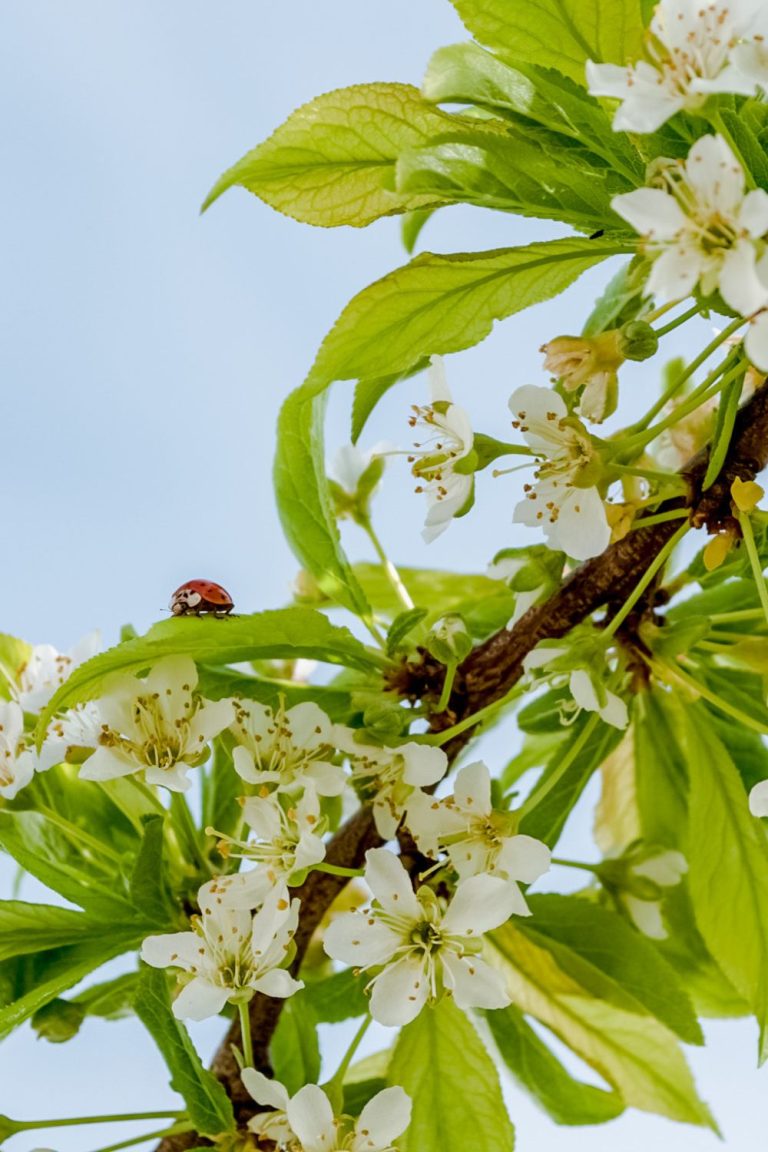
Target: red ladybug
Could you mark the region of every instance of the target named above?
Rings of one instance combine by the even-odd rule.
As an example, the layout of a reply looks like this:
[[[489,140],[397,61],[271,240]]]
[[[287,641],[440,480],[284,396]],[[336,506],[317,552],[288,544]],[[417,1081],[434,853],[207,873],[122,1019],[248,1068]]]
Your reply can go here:
[[[200,615],[206,613],[222,616],[228,615],[234,607],[231,596],[221,585],[209,580],[197,579],[185,582],[174,592],[169,605],[171,612],[175,615]]]

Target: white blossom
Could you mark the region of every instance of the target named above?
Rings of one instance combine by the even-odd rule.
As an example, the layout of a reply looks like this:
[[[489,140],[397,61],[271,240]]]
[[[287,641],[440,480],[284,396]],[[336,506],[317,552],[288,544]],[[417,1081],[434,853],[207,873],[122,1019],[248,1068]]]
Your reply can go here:
[[[392,839],[396,833],[406,807],[415,790],[436,784],[445,774],[448,768],[448,759],[442,749],[412,741],[393,747],[366,745],[355,742],[353,731],[337,727],[335,736],[337,747],[348,755],[351,771],[351,782],[357,785],[364,798],[372,800],[374,817],[379,834],[385,839]]]
[[[319,801],[314,789],[308,784],[303,795],[296,801],[276,792],[265,798],[256,796],[245,799],[243,805],[244,818],[254,836],[244,841],[217,833],[215,829],[207,828],[206,833],[220,835],[219,849],[225,857],[238,856],[257,865],[252,869],[215,878],[203,887],[213,896],[219,896],[225,906],[240,909],[257,908],[275,887],[302,882],[306,870],[321,862],[325,855],[325,846],[321,834],[325,822],[321,820]],[[296,873],[300,879],[291,881]]]
[[[462,767],[456,778],[453,795],[438,800],[419,791],[408,806],[407,824],[420,850],[434,860],[442,847],[446,850],[461,881],[484,872],[506,881],[514,898],[513,913],[526,916],[531,912],[516,881],[531,884],[549,869],[551,857],[549,849],[540,841],[526,835],[515,834],[516,819],[511,813],[494,809],[492,804],[490,772],[484,763],[476,762]]]
[[[141,951],[142,959],[151,966],[179,968],[184,974],[182,990],[174,1002],[173,1011],[176,1018],[199,1020],[218,1014],[226,1003],[247,1000],[257,991],[273,997],[286,998],[303,987],[303,983],[293,979],[284,967],[298,921],[299,900],[288,901],[285,888],[278,888],[269,893],[256,915],[226,907],[206,887],[200,891],[201,916],[193,919],[193,931],[150,936],[145,939]]]
[[[428,437],[415,444],[408,457],[414,477],[420,482],[415,491],[425,493],[429,507],[422,535],[426,542],[431,542],[446,529],[451,519],[460,514],[471,500],[474,484],[473,473],[456,472],[456,465],[467,458],[473,450],[473,434],[468,414],[464,409],[454,403],[446,381],[442,357],[432,356],[429,370],[431,405],[413,407],[414,414],[409,421],[411,427],[424,429]]]
[[[21,789],[31,781],[35,770],[35,754],[27,747],[24,737],[24,719],[22,709],[16,702],[0,700],[0,798],[13,799]]]
[[[444,994],[452,994],[459,1007],[501,1008],[511,1003],[500,974],[481,959],[482,935],[505,922],[515,912],[515,896],[503,880],[487,875],[474,876],[460,883],[448,906],[426,885],[414,893],[409,877],[398,858],[384,848],[367,851],[365,879],[375,899],[370,908],[342,915],[331,924],[325,934],[325,951],[334,959],[366,969],[380,968],[367,987],[372,989],[370,1011],[375,1021],[392,1026],[407,1024],[416,1017],[427,1002],[434,1001]]]
[[[630,866],[628,885],[616,893],[617,898],[639,930],[645,935],[653,939],[665,939],[668,935],[662,918],[661,899],[663,889],[676,886],[688,871],[688,864],[682,853],[674,850],[666,850],[649,856]]]
[[[525,498],[515,506],[514,521],[542,528],[551,547],[561,550],[579,561],[601,554],[610,542],[610,532],[603,501],[594,482],[596,454],[590,437],[578,420],[569,416],[564,400],[551,389],[535,386],[522,386],[511,395],[509,405],[514,415],[513,426],[518,429],[539,460],[535,475],[536,483],[525,485]]]
[[[656,7],[646,39],[646,54],[648,58],[626,66],[587,62],[587,84],[591,95],[614,97],[623,101],[612,122],[614,129],[641,133],[654,132],[678,110],[697,110],[711,93],[755,94],[756,88],[768,89],[768,54],[763,44],[768,31],[768,13],[762,0],[662,0]]]
[[[402,1134],[410,1122],[411,1100],[401,1087],[390,1087],[374,1095],[366,1104],[356,1120],[348,1116],[335,1117],[328,1097],[321,1088],[313,1084],[305,1085],[291,1098],[284,1085],[248,1067],[241,1074],[245,1087],[257,1102],[271,1107],[273,1111],[259,1113],[249,1121],[248,1128],[259,1136],[293,1152],[394,1152],[392,1141]]]
[[[768,780],[763,780],[754,785],[749,794],[749,809],[751,814],[756,817],[764,817],[768,816]]]
[[[59,687],[68,679],[74,669],[97,653],[101,646],[100,633],[95,631],[88,634],[75,645],[68,654],[62,654],[50,644],[33,645],[29,658],[19,673],[19,685],[14,697],[25,712],[36,714],[43,710]]]
[[[646,187],[612,198],[612,208],[642,235],[644,251],[654,260],[647,288],[661,300],[674,301],[685,298],[698,286],[706,297],[717,289],[728,306],[747,317],[768,303],[768,257],[762,238],[768,230],[768,193],[759,188],[745,193],[745,173],[726,142],[719,136],[706,135],[697,140],[684,163],[671,162],[659,172],[665,187]]]
[[[626,728],[629,720],[627,706],[622,698],[607,688],[599,674],[601,666],[595,665],[588,670],[582,667],[567,670],[569,689],[578,708],[597,713],[605,723],[620,729]],[[524,671],[529,674],[551,662],[560,660],[568,655],[568,649],[551,646],[541,645],[524,657],[523,662]]]
[[[231,723],[233,712],[231,699],[213,702],[202,699],[195,691],[198,678],[194,662],[186,656],[171,656],[159,661],[143,681],[129,674],[118,674],[108,679],[103,695],[97,705],[101,723],[97,749],[80,769],[80,778],[88,780],[105,780],[144,771],[146,783],[165,786],[172,791],[184,791],[191,785],[186,775],[189,768],[202,764],[209,756],[209,741]]]
[[[235,706],[235,720],[231,727],[238,745],[233,751],[233,764],[241,778],[267,792],[291,790],[311,782],[320,796],[341,795],[346,779],[342,767],[332,762],[335,751],[333,740],[333,726],[327,715],[313,702],[303,702],[286,710],[282,704],[276,710],[255,701],[237,700]]]

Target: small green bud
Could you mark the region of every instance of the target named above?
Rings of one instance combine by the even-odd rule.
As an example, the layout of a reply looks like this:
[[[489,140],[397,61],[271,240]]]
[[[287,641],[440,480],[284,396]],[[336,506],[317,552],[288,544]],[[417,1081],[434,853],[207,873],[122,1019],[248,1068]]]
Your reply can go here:
[[[426,648],[437,660],[446,665],[455,665],[461,663],[469,654],[472,649],[472,638],[462,617],[455,612],[444,616],[433,625],[425,641]]]
[[[619,348],[622,355],[625,359],[635,361],[643,361],[652,357],[658,350],[658,336],[652,327],[644,321],[635,320],[625,323],[619,330]]]
[[[381,739],[399,736],[407,718],[407,714],[399,704],[385,700],[381,700],[370,704],[365,708],[363,715],[364,727]]]
[[[78,1032],[86,1014],[84,1009],[78,1004],[62,999],[55,999],[42,1007],[33,1015],[31,1023],[39,1038],[45,1039],[52,1043],[61,1043],[72,1039]]]

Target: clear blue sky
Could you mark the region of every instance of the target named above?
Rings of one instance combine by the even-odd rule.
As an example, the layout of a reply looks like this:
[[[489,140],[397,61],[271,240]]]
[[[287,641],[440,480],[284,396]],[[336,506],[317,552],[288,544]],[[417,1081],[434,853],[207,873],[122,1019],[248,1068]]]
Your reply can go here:
[[[236,189],[201,220],[198,205],[220,172],[273,129],[297,105],[326,90],[369,80],[419,81],[431,50],[464,36],[448,0],[338,0],[334,3],[173,0],[20,0],[0,6],[0,104],[4,110],[2,139],[0,329],[5,546],[0,576],[1,630],[66,648],[96,625],[111,644],[127,620],[142,630],[164,613],[171,590],[189,576],[207,576],[225,583],[243,611],[278,605],[285,600],[296,566],[281,537],[269,486],[274,424],[280,401],[304,376],[323,334],[352,293],[403,260],[396,221],[386,221],[368,230],[310,230],[282,217]],[[140,1027],[131,1021],[109,1026],[91,1022],[71,1046],[47,1046],[25,1030],[0,1046],[0,1111],[24,1117],[145,1109],[173,1104],[163,1067]],[[607,277],[597,270],[559,301],[505,324],[480,349],[448,361],[449,379],[481,430],[504,434],[507,396],[519,383],[544,383],[537,346],[560,330],[578,327],[582,303]],[[381,499],[381,532],[396,559],[482,570],[497,548],[526,539],[510,528],[516,481],[481,478],[477,510],[427,550],[418,536],[424,510],[404,471],[394,464]],[[751,1152],[764,1125],[752,1024],[719,1024],[708,1029],[712,1046],[691,1056],[703,1092],[720,1118],[729,1150]],[[566,1152],[645,1152],[650,1143],[684,1152],[715,1152],[715,1136],[634,1113],[600,1129],[558,1131],[514,1088],[508,1096],[522,1152],[537,1147]],[[429,224],[423,242],[438,252],[516,244],[557,234],[548,224],[454,208]],[[391,393],[371,429],[371,440],[407,441],[407,406],[427,393],[414,383]],[[86,1152],[124,1134],[124,1130],[52,1132],[50,1144],[60,1152]],[[349,393],[340,387],[331,405],[330,440],[343,442]],[[587,809],[569,831],[569,853],[589,852]],[[195,1030],[206,1054],[222,1031],[215,1020]],[[11,1140],[8,1152],[27,1152],[45,1142],[44,1136]],[[10,892],[11,871],[4,867],[4,895]]]

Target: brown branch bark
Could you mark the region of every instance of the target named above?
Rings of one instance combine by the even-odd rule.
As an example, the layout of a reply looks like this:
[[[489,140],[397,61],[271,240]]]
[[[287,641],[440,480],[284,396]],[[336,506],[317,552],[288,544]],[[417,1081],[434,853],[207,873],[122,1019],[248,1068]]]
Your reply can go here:
[[[449,706],[455,719],[463,719],[505,695],[521,676],[523,659],[541,640],[560,638],[600,608],[623,602],[679,526],[679,519],[645,528],[641,526],[574,571],[547,601],[530,609],[511,630],[502,630],[473,651],[462,666]],[[715,483],[703,494],[701,490],[709,458],[709,447],[704,448],[680,470],[689,483],[690,495],[665,502],[655,511],[689,508],[693,526],[715,530],[730,521],[730,488],[734,479],[751,480],[768,464],[768,384],[764,384],[739,411],[726,461]],[[302,901],[302,914],[296,937],[297,951],[292,970],[297,973],[311,937],[347,880],[314,871],[296,894]],[[329,844],[328,862],[349,867],[360,867],[368,848],[381,844],[369,808],[362,808],[343,826]],[[241,1083],[231,1045],[240,1043],[239,1022],[233,1022],[214,1059],[212,1069],[231,1095],[239,1123],[244,1124],[255,1109]],[[256,1066],[269,1073],[269,1045],[283,1003],[258,994],[250,1004]],[[163,1140],[156,1152],[182,1152],[202,1142],[192,1133]],[[420,691],[438,693],[442,684],[414,677]],[[467,731],[448,747],[454,757],[472,734]]]

